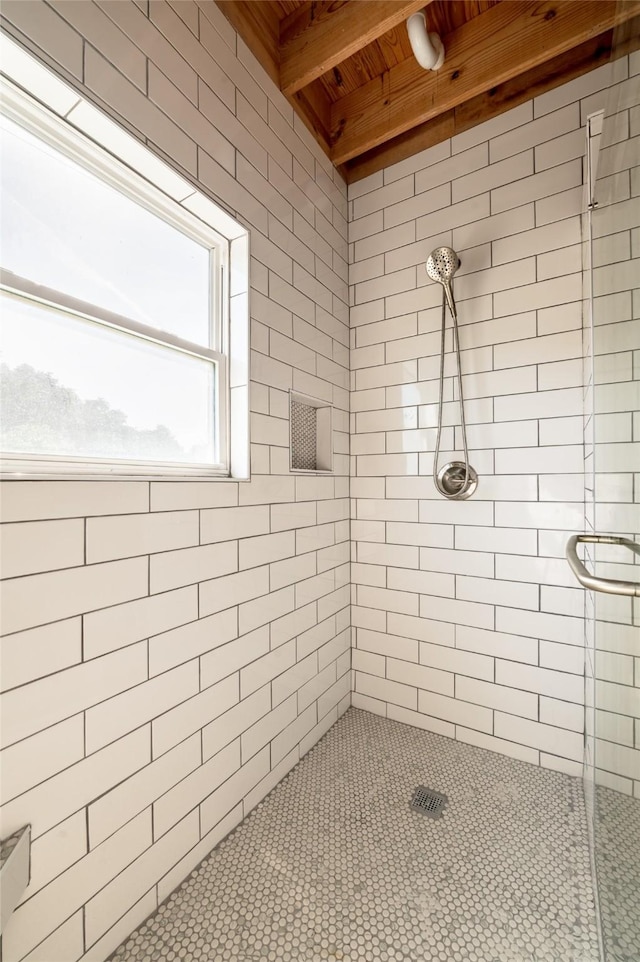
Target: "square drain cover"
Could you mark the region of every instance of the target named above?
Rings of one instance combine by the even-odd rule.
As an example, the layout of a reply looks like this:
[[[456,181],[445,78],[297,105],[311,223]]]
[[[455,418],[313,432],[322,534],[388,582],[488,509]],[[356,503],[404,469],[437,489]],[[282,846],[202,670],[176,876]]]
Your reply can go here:
[[[432,818],[437,818],[442,817],[444,808],[448,801],[447,796],[431,789],[419,785],[415,790],[410,803],[410,808]]]

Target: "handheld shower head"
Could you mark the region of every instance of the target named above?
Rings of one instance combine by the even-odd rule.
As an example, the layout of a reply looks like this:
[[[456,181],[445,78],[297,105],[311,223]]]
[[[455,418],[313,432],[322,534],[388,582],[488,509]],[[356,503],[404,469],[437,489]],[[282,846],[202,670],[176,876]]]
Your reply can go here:
[[[455,315],[455,307],[451,285],[451,279],[460,266],[460,261],[455,251],[448,247],[440,247],[431,252],[425,266],[429,278],[439,283],[443,286],[448,305],[452,315]]]

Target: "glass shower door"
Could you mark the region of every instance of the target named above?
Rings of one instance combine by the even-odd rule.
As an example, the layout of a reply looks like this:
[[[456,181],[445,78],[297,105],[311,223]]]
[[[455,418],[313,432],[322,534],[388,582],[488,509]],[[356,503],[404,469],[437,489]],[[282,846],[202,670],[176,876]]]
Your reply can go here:
[[[585,564],[593,576],[615,582],[640,583],[640,53],[612,62],[612,85],[607,95],[587,226],[589,233],[586,294],[592,320],[587,331],[589,366],[586,427],[586,531],[612,540],[585,544]],[[590,806],[594,871],[598,895],[603,955],[606,962],[637,962],[640,958],[640,596],[628,593],[611,593],[611,586],[594,584],[586,593],[587,693],[586,785]],[[592,130],[595,144],[597,125]]]

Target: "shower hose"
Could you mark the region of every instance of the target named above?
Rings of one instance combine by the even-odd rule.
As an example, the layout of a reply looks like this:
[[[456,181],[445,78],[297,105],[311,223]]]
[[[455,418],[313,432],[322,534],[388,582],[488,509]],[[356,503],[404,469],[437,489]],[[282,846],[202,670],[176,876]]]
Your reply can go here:
[[[433,477],[436,488],[443,496],[451,500],[462,498],[470,486],[469,461],[465,421],[458,328],[457,311],[450,308],[453,322],[453,337],[457,368],[457,378],[460,412],[461,428],[464,452],[465,470],[464,478],[457,492],[451,493],[445,490],[441,484],[438,475],[438,461],[441,441],[442,425],[445,351],[446,303],[445,291],[443,290],[441,329],[439,384],[438,418],[437,433],[433,465]]]

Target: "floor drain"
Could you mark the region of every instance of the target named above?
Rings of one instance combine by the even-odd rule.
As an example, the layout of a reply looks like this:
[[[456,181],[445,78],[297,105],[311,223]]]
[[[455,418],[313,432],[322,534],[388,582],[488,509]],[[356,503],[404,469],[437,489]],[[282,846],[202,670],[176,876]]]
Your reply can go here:
[[[447,796],[431,789],[419,785],[415,790],[410,803],[410,808],[432,818],[437,818],[442,817],[443,810],[448,801]]]

